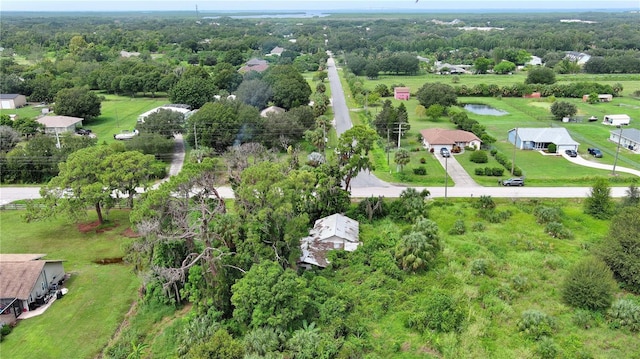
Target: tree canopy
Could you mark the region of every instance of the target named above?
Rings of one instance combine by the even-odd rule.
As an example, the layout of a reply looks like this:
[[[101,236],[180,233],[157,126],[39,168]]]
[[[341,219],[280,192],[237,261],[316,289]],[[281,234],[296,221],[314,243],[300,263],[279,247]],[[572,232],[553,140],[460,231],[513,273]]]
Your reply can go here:
[[[88,121],[100,115],[101,113],[101,102],[98,96],[87,88],[74,88],[70,89],[63,89],[59,91],[55,97],[55,110],[56,114],[66,116],[78,117]]]

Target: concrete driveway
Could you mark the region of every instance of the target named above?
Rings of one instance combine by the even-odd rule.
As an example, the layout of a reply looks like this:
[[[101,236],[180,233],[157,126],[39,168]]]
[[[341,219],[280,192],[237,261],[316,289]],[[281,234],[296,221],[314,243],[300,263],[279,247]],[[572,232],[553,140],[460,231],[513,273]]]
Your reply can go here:
[[[456,159],[454,154],[447,158],[444,157],[437,151],[433,153],[433,154],[447,172],[450,178],[453,182],[451,186],[471,188],[476,187],[482,187],[476,183]]]
[[[576,164],[583,166],[613,171],[613,165],[603,164],[591,161],[590,161],[579,155],[576,157],[569,157],[566,153],[562,153],[562,156],[569,161]],[[632,174],[640,177],[640,171],[633,169],[616,165],[616,172],[620,172]]]

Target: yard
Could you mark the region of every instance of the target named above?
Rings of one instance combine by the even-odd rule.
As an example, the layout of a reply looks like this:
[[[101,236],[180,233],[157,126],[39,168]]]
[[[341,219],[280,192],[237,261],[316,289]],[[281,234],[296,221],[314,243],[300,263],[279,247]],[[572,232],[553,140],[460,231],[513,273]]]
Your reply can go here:
[[[78,225],[72,225],[61,219],[44,222],[24,223],[21,218],[21,211],[5,210],[0,212],[0,222],[2,226],[0,241],[3,253],[46,253],[48,259],[63,259],[65,271],[72,275],[66,283],[69,292],[61,299],[56,301],[43,315],[19,322],[18,326],[2,341],[1,354],[2,358],[94,358],[107,343],[121,323],[137,297],[140,280],[132,271],[130,266],[120,263],[106,265],[96,263],[103,259],[113,259],[116,263],[125,254],[125,245],[132,240],[123,234],[129,226],[128,212],[113,210],[109,213],[110,224],[103,229],[80,231]]]

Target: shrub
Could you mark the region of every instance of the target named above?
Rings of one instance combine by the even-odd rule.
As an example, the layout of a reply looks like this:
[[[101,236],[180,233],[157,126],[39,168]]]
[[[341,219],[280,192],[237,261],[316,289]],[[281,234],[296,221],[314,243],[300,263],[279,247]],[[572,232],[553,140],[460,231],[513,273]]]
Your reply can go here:
[[[533,213],[536,217],[536,219],[539,224],[543,224],[553,222],[561,222],[562,216],[562,209],[555,207],[539,206],[534,209]]]
[[[626,328],[635,332],[640,331],[640,305],[629,299],[620,299],[613,303],[610,309],[608,310],[607,315],[613,328]]]
[[[435,292],[426,300],[420,313],[409,319],[408,326],[422,332],[428,329],[434,330],[438,332],[445,332],[458,331],[464,318],[464,314],[459,305],[450,295],[439,292]]]
[[[504,171],[504,169],[502,168],[494,167],[496,168],[492,168],[492,176],[494,176],[499,177],[503,175]]]
[[[8,335],[12,332],[12,328],[10,325],[4,324],[0,327],[0,339],[2,339]]]
[[[453,227],[450,229],[449,234],[454,235],[461,235],[466,233],[466,227],[463,220],[461,219],[457,219],[454,223]]]
[[[520,275],[516,275],[512,280],[512,285],[514,289],[518,292],[522,293],[527,291],[528,290],[530,286],[528,278]]]
[[[624,286],[624,288],[636,293],[640,293],[640,235],[640,208],[634,208],[628,207],[623,211],[612,219],[607,240],[603,242],[598,251],[600,256],[612,270],[616,277]]]
[[[481,259],[476,259],[471,263],[470,270],[472,275],[479,276],[486,275],[490,275],[491,268],[490,267],[490,263],[485,259],[479,258]]]
[[[573,307],[591,310],[603,310],[610,307],[616,289],[616,285],[611,271],[604,262],[595,258],[588,258],[580,262],[570,269],[569,273],[565,279],[561,288],[563,301]]]
[[[547,149],[548,153],[556,153],[557,149],[557,146],[555,144],[551,143],[552,144],[549,144]]]
[[[419,161],[421,164],[425,164],[426,163],[426,159],[427,158],[421,157]]]
[[[482,195],[484,196],[480,196],[478,201],[474,202],[473,206],[476,208],[481,209],[487,209],[491,210],[496,208],[496,205],[491,196],[486,196]]]
[[[577,309],[574,314],[572,319],[574,324],[583,329],[590,329],[592,325],[593,319],[593,314],[591,311],[583,309]]]
[[[482,222],[475,222],[472,226],[472,231],[475,232],[483,232],[486,228],[485,224]]]
[[[557,346],[554,342],[552,338],[547,337],[543,337],[539,342],[535,352],[543,359],[551,359],[556,358],[560,354]]]
[[[475,168],[475,174],[479,176],[484,176],[485,174],[485,169],[483,168]]]
[[[573,239],[573,233],[569,229],[565,228],[562,223],[554,222],[549,222],[545,227],[545,232],[554,238],[561,239]]]
[[[497,149],[491,149],[490,152],[491,156],[495,157],[498,152]]]
[[[413,173],[416,175],[426,175],[427,173],[427,171],[425,167],[421,166],[413,169]]]
[[[486,151],[485,151],[479,150],[481,151],[474,151],[470,156],[470,161],[476,163],[487,163],[488,161],[488,157]]]
[[[550,336],[554,333],[556,325],[553,318],[545,313],[534,309],[523,311],[521,318],[518,322],[518,330],[524,333],[524,335],[532,339],[538,340],[546,336]]]
[[[491,176],[493,172],[493,169],[490,167],[485,167],[484,170],[484,175],[489,176]]]

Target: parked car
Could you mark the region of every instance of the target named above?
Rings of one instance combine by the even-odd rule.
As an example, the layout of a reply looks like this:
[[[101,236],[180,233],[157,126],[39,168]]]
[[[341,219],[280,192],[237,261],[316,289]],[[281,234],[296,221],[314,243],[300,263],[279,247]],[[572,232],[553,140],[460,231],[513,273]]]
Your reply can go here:
[[[524,179],[522,178],[508,178],[510,179],[502,180],[501,183],[504,186],[524,186]]]
[[[602,158],[603,156],[602,152],[597,148],[588,148],[588,153],[592,155],[597,158]]]
[[[86,136],[90,135],[93,132],[89,129],[78,129],[74,132],[76,132],[76,134]]]
[[[138,135],[138,130],[136,129],[132,131],[126,130],[122,130],[121,133],[118,134],[114,134],[114,139],[119,140],[129,140]]]
[[[577,157],[577,151],[569,149],[565,151],[566,154],[571,157]]]
[[[450,157],[450,151],[446,148],[444,147],[440,149],[440,153],[442,156],[443,157]]]

